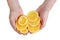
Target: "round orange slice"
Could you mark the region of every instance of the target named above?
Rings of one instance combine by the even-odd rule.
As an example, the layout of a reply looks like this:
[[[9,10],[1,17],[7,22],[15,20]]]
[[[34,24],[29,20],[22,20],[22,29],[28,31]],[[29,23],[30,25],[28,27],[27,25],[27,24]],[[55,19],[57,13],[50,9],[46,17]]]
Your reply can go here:
[[[37,20],[38,14],[38,12],[37,12],[33,10],[34,11],[30,11],[27,16],[29,21],[33,22]]]
[[[34,22],[28,22],[31,26],[35,26],[39,24],[40,24],[40,17],[38,17],[38,19]]]
[[[19,25],[16,21],[16,28],[19,30],[23,30],[27,28],[29,26],[25,25],[26,26],[21,25],[23,26]]]
[[[19,17],[19,18],[16,22],[16,28],[20,30],[21,29],[22,30],[27,28],[27,22],[28,20],[26,16],[23,16]]]
[[[27,16],[20,16],[18,20],[18,24],[21,25],[26,25],[28,21]]]
[[[25,30],[20,30],[21,33],[24,34],[28,33],[28,29],[23,29]]]
[[[29,24],[28,29],[31,33],[33,33],[38,32],[40,29],[40,25],[34,26],[30,26]]]

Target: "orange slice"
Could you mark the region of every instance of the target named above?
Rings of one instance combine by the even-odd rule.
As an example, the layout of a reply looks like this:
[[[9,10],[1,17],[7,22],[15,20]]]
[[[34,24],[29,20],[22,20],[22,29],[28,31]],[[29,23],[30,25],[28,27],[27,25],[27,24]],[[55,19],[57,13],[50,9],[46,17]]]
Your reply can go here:
[[[27,22],[28,20],[26,16],[23,16],[19,17],[20,18],[16,21],[16,25],[17,27],[15,28],[20,29],[22,30],[27,28]]]
[[[20,16],[18,20],[18,24],[21,25],[26,25],[28,20],[27,17],[28,16]]]
[[[34,26],[30,26],[29,24],[28,30],[32,33],[38,32],[40,29],[40,25]]]
[[[38,19],[34,22],[28,22],[31,26],[35,26],[39,24],[40,24],[40,17],[38,17]]]
[[[21,33],[24,34],[28,33],[28,29],[23,29],[25,30],[20,30]]]
[[[29,26],[25,25],[26,26],[21,25],[23,26],[19,25],[16,21],[16,28],[19,30],[23,30],[27,28]]]
[[[33,10],[34,11],[30,11],[27,16],[29,21],[33,22],[37,20],[38,14],[38,12],[37,12]]]

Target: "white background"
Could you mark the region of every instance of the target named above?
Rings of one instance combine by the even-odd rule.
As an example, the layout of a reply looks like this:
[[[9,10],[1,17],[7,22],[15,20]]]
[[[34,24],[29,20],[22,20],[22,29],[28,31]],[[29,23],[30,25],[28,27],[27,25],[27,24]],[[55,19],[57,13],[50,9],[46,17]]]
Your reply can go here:
[[[49,13],[48,19],[46,24],[45,28],[44,28],[40,31],[38,33],[32,34],[28,34],[24,36],[25,35],[20,35],[16,32],[15,32],[9,22],[9,8],[7,4],[7,0],[0,0],[0,40],[60,40],[60,0],[57,0],[55,4]],[[38,5],[41,5],[44,0],[19,0],[19,2],[24,12],[24,14],[28,14],[26,13],[30,11],[30,10],[34,10],[40,6]]]

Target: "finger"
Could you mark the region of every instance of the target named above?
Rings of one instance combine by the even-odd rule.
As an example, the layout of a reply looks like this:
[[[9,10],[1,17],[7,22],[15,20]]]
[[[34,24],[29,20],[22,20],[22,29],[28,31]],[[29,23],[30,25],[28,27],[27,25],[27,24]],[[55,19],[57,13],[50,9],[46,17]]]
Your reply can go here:
[[[46,26],[46,20],[45,22],[41,21],[40,24],[41,22],[41,28],[40,26],[41,29],[44,28],[45,24]]]

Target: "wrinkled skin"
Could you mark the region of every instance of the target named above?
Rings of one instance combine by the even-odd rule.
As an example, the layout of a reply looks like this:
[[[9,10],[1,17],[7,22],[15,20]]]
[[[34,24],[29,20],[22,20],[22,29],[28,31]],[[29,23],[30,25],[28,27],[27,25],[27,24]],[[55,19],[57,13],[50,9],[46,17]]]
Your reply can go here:
[[[24,14],[23,13],[23,12],[21,7],[18,2],[18,0],[7,0],[9,8],[10,8],[10,12],[9,19],[12,26],[15,30],[19,33],[16,29],[16,24],[15,23],[18,17]],[[48,15],[49,12],[56,0],[45,0],[43,4],[39,6],[36,10],[41,18],[41,30],[44,26],[45,27]]]

